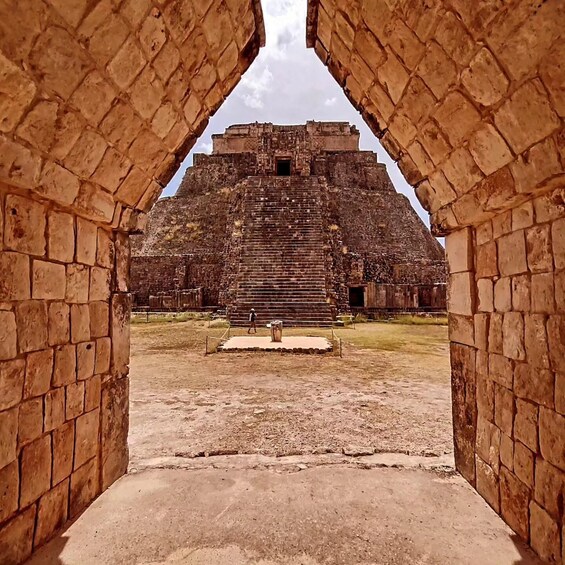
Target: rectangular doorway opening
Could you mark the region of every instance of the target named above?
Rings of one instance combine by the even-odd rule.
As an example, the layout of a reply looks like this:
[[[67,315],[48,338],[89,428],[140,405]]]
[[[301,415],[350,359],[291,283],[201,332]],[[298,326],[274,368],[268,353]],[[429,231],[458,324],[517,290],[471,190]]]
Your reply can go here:
[[[349,303],[350,307],[354,307],[361,308],[365,306],[364,295],[364,287],[349,287]]]
[[[276,159],[276,176],[291,176],[291,159],[285,159]]]

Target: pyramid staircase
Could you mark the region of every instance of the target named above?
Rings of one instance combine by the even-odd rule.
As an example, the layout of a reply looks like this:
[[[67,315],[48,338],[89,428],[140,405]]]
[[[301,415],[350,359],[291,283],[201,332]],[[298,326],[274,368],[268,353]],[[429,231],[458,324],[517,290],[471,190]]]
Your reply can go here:
[[[247,325],[250,308],[255,308],[258,325],[263,325],[272,320],[282,320],[285,326],[330,326],[332,322],[332,311],[327,301],[323,219],[321,211],[321,186],[318,177],[248,177],[243,204],[244,231],[242,248],[237,278],[236,299],[229,311],[231,325]]]

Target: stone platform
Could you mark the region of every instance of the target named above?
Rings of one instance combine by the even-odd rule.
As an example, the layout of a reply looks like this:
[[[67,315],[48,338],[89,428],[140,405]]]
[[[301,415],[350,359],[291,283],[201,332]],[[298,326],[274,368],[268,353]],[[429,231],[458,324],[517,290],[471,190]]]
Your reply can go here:
[[[327,339],[323,337],[305,336],[283,336],[282,342],[272,342],[270,337],[266,336],[257,336],[249,335],[247,336],[235,336],[230,338],[218,348],[219,351],[230,352],[253,351],[278,351],[294,353],[325,353],[333,350],[331,342]]]

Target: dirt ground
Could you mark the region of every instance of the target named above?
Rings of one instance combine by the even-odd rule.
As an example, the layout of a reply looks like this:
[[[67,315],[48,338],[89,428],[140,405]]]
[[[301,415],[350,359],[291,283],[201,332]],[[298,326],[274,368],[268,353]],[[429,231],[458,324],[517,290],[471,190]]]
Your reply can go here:
[[[134,324],[132,328],[130,441],[130,457],[132,470],[151,459],[162,457],[192,457],[205,454],[260,454],[277,456],[314,453],[338,453],[345,449],[425,455],[441,455],[452,451],[451,415],[447,327],[375,323],[357,324],[355,329],[344,328],[335,332],[343,341],[343,359],[333,355],[300,355],[269,353],[220,353],[204,356],[205,335],[218,336],[224,332],[223,328],[209,329],[204,321],[189,321],[180,323]],[[318,330],[310,334],[329,335],[328,331]]]

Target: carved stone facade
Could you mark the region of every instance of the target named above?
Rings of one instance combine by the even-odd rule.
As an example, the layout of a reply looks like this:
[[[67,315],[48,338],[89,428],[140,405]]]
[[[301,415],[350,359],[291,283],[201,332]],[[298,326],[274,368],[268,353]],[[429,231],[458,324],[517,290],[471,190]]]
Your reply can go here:
[[[379,163],[374,153],[359,150],[359,132],[347,123],[329,122],[309,122],[303,126],[278,126],[270,124],[253,124],[230,126],[223,135],[214,135],[212,155],[196,155],[175,197],[159,200],[150,215],[145,234],[132,239],[132,286],[138,306],[149,306],[150,295],[187,288],[203,288],[204,307],[228,307],[233,321],[238,320],[237,311],[254,305],[262,319],[269,313],[262,305],[269,289],[269,304],[306,295],[306,284],[297,286],[294,296],[285,285],[284,277],[290,278],[292,266],[312,274],[317,253],[321,261],[323,294],[311,297],[312,302],[329,302],[333,313],[355,311],[374,312],[445,309],[445,253],[418,217],[406,198],[395,191],[383,164]],[[242,290],[250,281],[245,265],[258,243],[262,244],[263,256],[252,259],[262,265],[261,296],[251,293],[241,306]],[[288,233],[302,225],[314,222],[313,208],[317,208],[319,233],[315,241],[305,233],[299,236]],[[272,222],[269,230],[258,230],[257,225],[273,214],[284,220],[286,228],[275,233]],[[287,254],[298,253],[285,267],[273,250],[288,244]],[[316,321],[316,314],[305,307],[302,314],[304,320]],[[281,284],[269,287],[268,278],[281,274]],[[293,322],[291,312],[280,311],[286,323]],[[310,245],[311,254],[309,263],[304,254]],[[237,254],[229,252],[238,246]],[[298,210],[290,217],[293,208]]]

